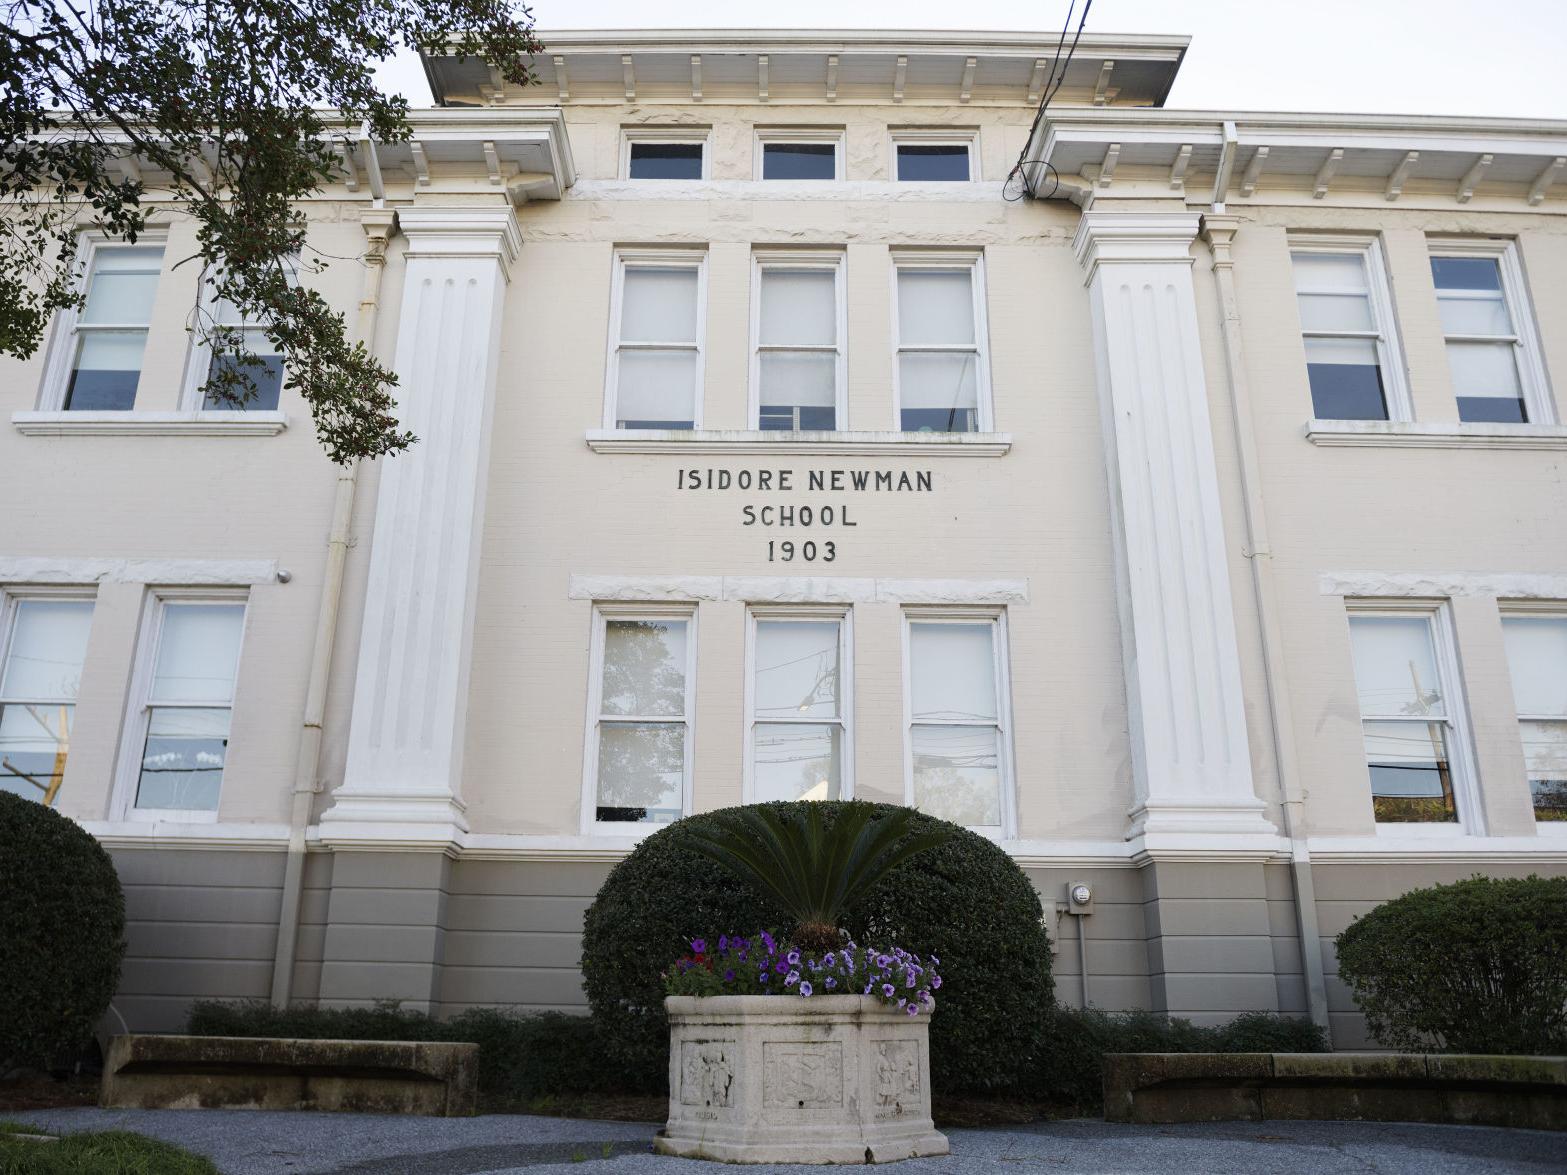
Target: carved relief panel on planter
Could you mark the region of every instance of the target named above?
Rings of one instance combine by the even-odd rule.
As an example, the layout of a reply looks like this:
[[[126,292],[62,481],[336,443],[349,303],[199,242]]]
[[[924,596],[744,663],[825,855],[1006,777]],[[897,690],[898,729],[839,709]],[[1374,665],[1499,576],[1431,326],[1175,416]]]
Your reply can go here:
[[[682,1104],[694,1106],[725,1107],[730,1104],[730,1092],[733,1081],[733,1043],[725,1041],[682,1041],[680,1092]]]
[[[843,1073],[842,1046],[838,1041],[824,1043],[766,1042],[764,1046],[764,1104],[769,1107],[807,1108],[841,1105],[843,1100]]]

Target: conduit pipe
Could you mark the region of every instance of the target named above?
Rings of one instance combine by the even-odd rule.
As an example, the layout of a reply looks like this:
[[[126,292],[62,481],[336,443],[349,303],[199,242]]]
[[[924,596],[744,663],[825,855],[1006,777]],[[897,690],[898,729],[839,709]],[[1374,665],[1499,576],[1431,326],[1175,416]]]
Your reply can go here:
[[[1213,213],[1203,216],[1202,235],[1210,247],[1221,315],[1221,325],[1246,524],[1247,560],[1251,570],[1259,624],[1273,748],[1281,786],[1284,833],[1290,844],[1292,886],[1308,1008],[1312,1020],[1331,1035],[1320,932],[1317,914],[1311,858],[1305,836],[1304,792],[1301,785],[1286,675],[1271,552],[1244,359],[1240,317],[1234,283],[1231,244],[1241,221],[1237,216]]]
[[[307,850],[307,831],[320,784],[319,773],[324,717],[352,525],[359,462],[338,466],[326,558],[291,802],[290,829],[271,987],[271,1005],[285,1009],[291,1003]],[[388,240],[395,232],[395,211],[376,207],[365,212],[362,223],[367,238],[361,296],[355,323],[355,338],[373,351]]]

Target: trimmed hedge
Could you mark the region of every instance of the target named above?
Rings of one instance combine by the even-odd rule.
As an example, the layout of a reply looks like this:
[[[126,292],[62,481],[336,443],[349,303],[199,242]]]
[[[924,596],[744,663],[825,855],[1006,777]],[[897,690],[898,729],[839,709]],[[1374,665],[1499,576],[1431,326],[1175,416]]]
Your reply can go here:
[[[1016,863],[993,842],[957,826],[917,813],[910,834],[942,826],[951,839],[897,869],[845,915],[844,925],[862,945],[897,945],[925,956],[939,956],[943,985],[931,1025],[932,1083],[941,1093],[967,1093],[1010,1088],[1035,1065],[1036,1026],[1052,1007],[1051,951],[1037,891]],[[790,929],[785,914],[769,899],[740,884],[720,866],[689,847],[689,833],[722,817],[720,812],[683,818],[643,840],[611,873],[585,916],[582,969],[590,1006],[612,1060],[631,1089],[655,1093],[667,1090],[668,1026],[663,1007],[662,971],[688,950],[691,937]],[[823,804],[828,812],[843,811],[850,802]],[[902,811],[889,805],[872,805],[880,811]]]
[[[1042,1062],[1025,1087],[1029,1097],[1083,1113],[1102,1113],[1102,1059],[1106,1053],[1144,1052],[1169,1053],[1329,1052],[1325,1032],[1308,1019],[1287,1017],[1261,1011],[1244,1013],[1224,1025],[1198,1026],[1187,1020],[1149,1012],[1112,1013],[1096,1010],[1057,1008],[1045,1020]]]
[[[1455,883],[1411,891],[1357,919],[1336,940],[1339,975],[1352,989],[1372,1035],[1387,1046],[1407,1050],[1497,1054],[1567,1054],[1567,877],[1542,878],[1533,875],[1522,879],[1473,878]]]
[[[87,1046],[116,989],[125,948],[123,895],[111,858],[90,834],[52,809],[10,793],[0,792],[0,1072],[18,1066],[41,1067],[69,1059]]]
[[[555,1012],[520,1014],[498,1009],[470,1009],[445,1022],[398,1006],[397,1002],[381,1002],[370,1008],[319,1009],[299,1006],[280,1011],[264,1001],[197,1001],[189,1013],[187,1031],[194,1035],[323,1039],[470,1042],[479,1044],[479,1089],[488,1098],[518,1103],[549,1095],[603,1092],[614,1089],[613,1072],[603,1061],[594,1025],[587,1018]]]

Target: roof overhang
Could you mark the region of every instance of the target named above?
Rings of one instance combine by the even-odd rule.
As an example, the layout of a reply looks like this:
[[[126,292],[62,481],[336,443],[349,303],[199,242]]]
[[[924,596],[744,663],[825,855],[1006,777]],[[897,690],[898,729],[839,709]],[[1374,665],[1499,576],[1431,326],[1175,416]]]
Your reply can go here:
[[[1043,165],[1049,163],[1061,177],[1086,180],[1096,196],[1178,196],[1197,204],[1288,195],[1322,199],[1331,192],[1375,195],[1392,202],[1407,193],[1466,202],[1478,192],[1541,204],[1557,181],[1567,181],[1567,121],[1403,116],[1063,109],[1040,123],[1028,148],[1036,190],[1048,191]]]
[[[916,104],[1012,103],[1036,105],[1056,58],[1061,33],[889,32],[828,30],[661,30],[657,31],[564,31],[538,34],[547,48],[533,60],[540,87],[526,90],[510,86],[482,60],[444,55],[423,57],[435,101],[442,105],[476,105],[547,100],[576,104],[881,102]],[[1168,94],[1191,38],[1180,36],[1118,34],[1084,35],[1073,56],[1058,100],[1064,103],[1159,106]]]

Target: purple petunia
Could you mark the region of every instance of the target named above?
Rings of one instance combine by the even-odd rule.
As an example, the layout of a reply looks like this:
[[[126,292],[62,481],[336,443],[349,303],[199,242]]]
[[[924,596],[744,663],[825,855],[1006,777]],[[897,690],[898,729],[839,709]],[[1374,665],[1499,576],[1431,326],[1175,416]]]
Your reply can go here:
[[[763,931],[760,936],[769,953],[776,953],[776,945],[774,939],[767,931]]]
[[[813,993],[813,987],[809,981],[802,981],[799,986],[799,994],[803,997],[810,997]]]
[[[837,980],[834,976],[828,975],[824,981],[824,987],[829,990],[834,989],[837,985]]]
[[[733,982],[735,978],[735,973],[733,969],[728,969],[725,973],[724,978],[726,982]]]
[[[701,954],[706,952],[706,944],[705,939],[699,938],[691,940],[691,947],[694,954]]]
[[[790,950],[786,957],[788,963],[792,966],[799,966],[801,959],[800,953],[796,950]]]
[[[792,986],[800,981],[800,972],[791,969],[785,977],[785,986]]]
[[[720,953],[726,952],[729,948],[729,940],[727,935],[721,935],[718,944],[718,949]]]
[[[932,989],[939,989],[943,983],[939,976],[933,976],[930,985]]]
[[[919,1010],[918,1005],[911,1003],[907,1005],[906,1011],[908,1015],[913,1016],[918,1014]]]
[[[789,970],[789,966],[787,962],[781,959],[774,965],[774,971],[779,974],[784,974]]]
[[[896,989],[892,984],[887,983],[882,986],[882,992],[884,996],[890,999],[895,995]]]

